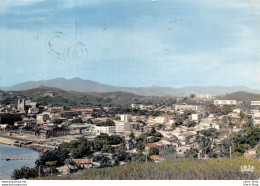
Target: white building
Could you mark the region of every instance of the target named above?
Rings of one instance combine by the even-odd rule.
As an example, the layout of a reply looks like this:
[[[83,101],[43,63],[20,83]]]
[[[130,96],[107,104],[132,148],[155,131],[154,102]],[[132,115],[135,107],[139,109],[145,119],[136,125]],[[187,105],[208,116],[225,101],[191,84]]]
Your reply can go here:
[[[49,119],[50,121],[50,118],[48,114],[42,114],[44,113],[40,114],[37,114],[37,115],[36,119],[38,124],[42,124],[48,121]]]
[[[240,114],[241,113],[241,109],[239,108],[233,109],[233,112],[236,113]]]
[[[196,99],[211,99],[215,98],[215,96],[210,94],[198,94],[197,96],[196,94]]]
[[[120,116],[121,121],[128,122],[130,121],[131,115],[125,114],[121,115]]]
[[[214,105],[237,105],[238,103],[238,101],[236,100],[214,100]]]
[[[254,115],[256,113],[260,113],[260,110],[256,109],[250,109],[248,110],[247,110],[246,114],[249,115]]]
[[[115,133],[120,134],[122,134],[127,131],[130,131],[130,123],[129,122],[119,121],[114,121],[115,123]]]
[[[202,114],[192,114],[192,120],[198,122],[200,122],[203,116]]]
[[[251,101],[251,105],[260,105],[260,101]]]
[[[143,126],[141,123],[128,122],[118,121],[115,120],[114,123],[115,121],[115,127],[114,125],[115,129],[114,132],[117,134],[125,134],[123,133],[128,132],[134,130],[142,130]]]
[[[255,125],[260,125],[260,113],[255,113],[252,117],[254,124]]]
[[[170,122],[170,116],[166,115],[162,115],[158,116],[157,117],[155,116],[149,116],[148,118],[148,122],[151,123],[165,124]]]
[[[176,105],[175,108],[175,110],[195,110],[196,111],[198,109],[197,106],[191,105]]]
[[[92,128],[91,132],[95,133],[96,135],[100,135],[102,133],[109,134],[113,134],[115,131],[115,126],[94,126],[96,127]]]

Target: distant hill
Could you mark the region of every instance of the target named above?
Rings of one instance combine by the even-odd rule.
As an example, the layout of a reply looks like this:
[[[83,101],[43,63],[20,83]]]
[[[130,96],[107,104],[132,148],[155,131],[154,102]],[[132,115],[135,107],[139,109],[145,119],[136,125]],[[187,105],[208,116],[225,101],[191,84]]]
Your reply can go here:
[[[30,100],[38,102],[40,104],[45,105],[50,104],[56,106],[76,107],[99,106],[128,106],[133,103],[138,104],[171,104],[175,103],[176,98],[172,97],[143,96],[131,93],[121,92],[111,92],[103,93],[87,92],[66,91],[61,89],[49,87],[41,86],[40,87],[22,91],[1,91],[0,98],[0,104],[8,104],[17,105],[17,100],[20,98],[25,98],[26,100]],[[53,97],[44,93],[53,93]]]
[[[160,87],[156,86],[148,87],[141,87],[137,88],[131,87],[122,87],[107,85],[92,81],[88,80],[84,80],[79,78],[68,79],[62,78],[53,79],[42,81],[30,81],[18,84],[13,86],[7,87],[0,87],[1,90],[10,91],[18,91],[31,89],[36,88],[42,86],[59,88],[65,90],[71,91],[86,92],[115,92],[119,91],[132,93],[145,96],[188,96],[191,94],[205,94],[222,95],[227,93],[231,93],[239,91],[243,91],[253,93],[260,93],[260,90],[252,89],[245,87],[241,86],[227,87],[211,86],[207,86],[203,87],[203,86],[198,87],[194,86],[178,88]]]
[[[251,101],[260,101],[260,94],[257,94],[245,92],[244,91],[241,91],[237,92],[225,95],[226,96],[220,96],[217,98],[221,99],[236,100],[247,102],[249,103]]]

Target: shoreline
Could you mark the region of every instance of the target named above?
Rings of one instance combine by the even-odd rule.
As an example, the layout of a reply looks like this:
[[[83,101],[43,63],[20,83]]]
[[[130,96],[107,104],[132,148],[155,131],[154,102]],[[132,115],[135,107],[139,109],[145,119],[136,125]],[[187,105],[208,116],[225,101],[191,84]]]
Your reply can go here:
[[[25,139],[21,139],[15,140],[17,139],[12,139],[6,136],[0,135],[0,144],[3,144],[13,146],[24,148],[26,148],[34,150],[40,153],[45,152],[51,150],[51,148],[45,147],[42,146],[33,142],[30,144],[24,144],[22,143],[26,141]],[[19,141],[19,143],[14,143],[17,141]]]

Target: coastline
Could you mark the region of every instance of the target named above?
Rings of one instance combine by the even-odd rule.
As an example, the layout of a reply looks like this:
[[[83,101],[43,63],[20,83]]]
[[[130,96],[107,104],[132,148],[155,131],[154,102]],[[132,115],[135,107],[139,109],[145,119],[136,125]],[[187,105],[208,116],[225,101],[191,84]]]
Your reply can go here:
[[[49,147],[44,146],[37,143],[33,142],[30,144],[24,144],[25,141],[26,143],[26,139],[19,139],[21,138],[13,139],[12,138],[7,136],[2,136],[4,135],[0,134],[0,143],[3,144],[13,146],[24,148],[26,148],[34,150],[38,152],[45,152],[51,150],[51,148]],[[18,143],[15,141],[19,141]]]

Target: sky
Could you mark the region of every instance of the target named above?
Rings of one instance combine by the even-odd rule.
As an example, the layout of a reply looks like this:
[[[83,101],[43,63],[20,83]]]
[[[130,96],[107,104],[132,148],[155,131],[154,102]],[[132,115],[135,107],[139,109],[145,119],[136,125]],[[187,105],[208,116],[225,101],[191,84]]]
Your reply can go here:
[[[70,79],[76,77],[116,86],[133,87],[147,87],[151,86],[172,87],[197,86],[235,86],[240,85],[260,89],[260,0],[254,0],[133,0],[129,1],[123,0],[2,0],[0,6],[0,86],[10,86],[21,82],[53,79],[61,77]]]

